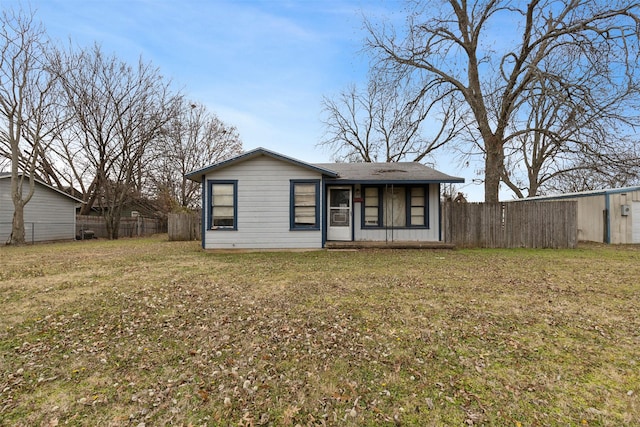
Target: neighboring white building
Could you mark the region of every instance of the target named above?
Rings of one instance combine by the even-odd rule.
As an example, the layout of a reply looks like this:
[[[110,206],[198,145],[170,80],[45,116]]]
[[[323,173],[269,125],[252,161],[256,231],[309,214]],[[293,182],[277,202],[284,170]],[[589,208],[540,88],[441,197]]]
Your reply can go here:
[[[40,181],[36,179],[34,195],[24,207],[25,237],[27,242],[37,242],[75,239],[76,233],[76,208],[83,202]],[[9,173],[0,173],[0,244],[7,243],[11,233],[14,207],[11,195],[11,177]],[[25,178],[25,185],[24,192],[28,192],[28,178]]]
[[[577,201],[577,235],[579,241],[589,241],[613,244],[640,244],[640,186],[622,188],[597,190],[548,196],[541,196],[523,199],[521,201],[572,200]]]
[[[440,183],[462,183],[464,179],[450,176],[415,162],[393,163],[333,163],[313,164],[300,161],[262,148],[258,148],[235,157],[187,174],[188,179],[202,183],[202,244],[204,248],[273,249],[323,248],[329,242],[438,242],[442,240],[440,225]]]

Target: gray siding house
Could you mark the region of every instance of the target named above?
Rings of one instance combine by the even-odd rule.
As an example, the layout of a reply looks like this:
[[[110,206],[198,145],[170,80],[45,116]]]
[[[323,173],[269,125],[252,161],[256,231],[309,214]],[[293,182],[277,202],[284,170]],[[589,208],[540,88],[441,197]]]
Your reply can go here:
[[[24,215],[25,227],[25,237],[28,242],[37,242],[75,239],[76,231],[76,208],[83,202],[40,181],[36,180],[34,195],[25,207]],[[11,178],[9,173],[0,173],[0,244],[7,242],[11,233],[14,208],[11,196]],[[23,191],[28,191],[28,178],[25,178],[25,187]]]
[[[415,162],[395,163],[329,163],[313,164],[294,159],[262,148],[258,148],[235,157],[186,174],[187,178],[202,184],[202,247],[208,249],[320,249],[333,242],[440,242],[442,238],[440,227],[440,184],[445,183],[462,183],[464,179],[447,175]]]

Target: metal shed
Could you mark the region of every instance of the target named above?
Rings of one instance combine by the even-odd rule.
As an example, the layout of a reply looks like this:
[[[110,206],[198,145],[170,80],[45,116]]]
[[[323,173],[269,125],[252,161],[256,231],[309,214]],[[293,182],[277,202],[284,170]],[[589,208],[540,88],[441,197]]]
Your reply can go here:
[[[576,200],[577,206],[578,240],[598,242],[613,244],[640,244],[640,186],[620,188],[596,190],[547,196],[541,196],[523,199],[527,201],[564,200]]]

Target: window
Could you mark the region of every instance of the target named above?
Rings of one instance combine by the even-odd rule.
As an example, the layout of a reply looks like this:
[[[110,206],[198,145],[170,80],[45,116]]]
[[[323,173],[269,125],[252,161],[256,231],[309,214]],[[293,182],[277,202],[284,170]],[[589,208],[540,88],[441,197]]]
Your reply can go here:
[[[237,181],[210,181],[210,188],[209,192],[210,196],[210,229],[237,229]]]
[[[291,214],[290,225],[291,229],[319,229],[319,181],[291,181]]]
[[[380,210],[379,206],[380,196],[380,189],[377,187],[364,187],[364,217],[363,219],[365,227],[376,227],[380,225]]]
[[[389,185],[387,186],[371,186],[363,188],[364,198],[362,219],[364,228],[379,228],[384,227],[405,228],[409,227],[428,228],[428,186],[413,186]]]
[[[412,187],[410,190],[410,226],[424,226],[426,214],[425,189],[424,187]]]

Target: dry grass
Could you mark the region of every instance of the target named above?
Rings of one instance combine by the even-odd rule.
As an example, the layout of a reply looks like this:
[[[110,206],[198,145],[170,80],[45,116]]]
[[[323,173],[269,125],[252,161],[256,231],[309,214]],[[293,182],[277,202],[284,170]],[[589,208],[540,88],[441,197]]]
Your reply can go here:
[[[194,243],[166,242],[166,236],[151,239],[68,243],[0,249],[0,295],[3,313],[0,322],[0,423],[8,425],[388,425],[628,425],[640,421],[640,350],[640,251],[632,247],[587,246],[576,250],[541,250],[389,251],[274,253],[205,253]]]

